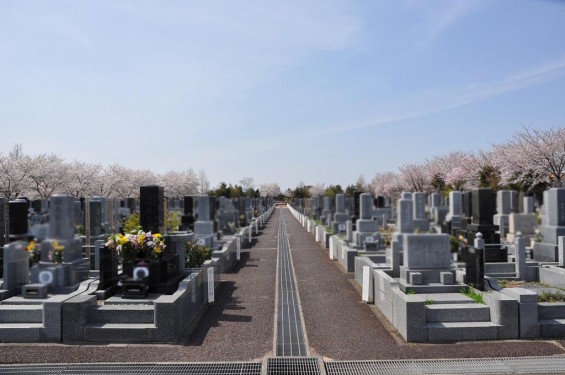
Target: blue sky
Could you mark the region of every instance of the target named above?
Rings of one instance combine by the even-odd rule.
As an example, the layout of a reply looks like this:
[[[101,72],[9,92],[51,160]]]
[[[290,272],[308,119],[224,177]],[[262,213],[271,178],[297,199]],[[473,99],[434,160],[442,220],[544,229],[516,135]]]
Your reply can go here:
[[[477,151],[506,140],[523,125],[543,129],[565,127],[565,0],[524,0],[264,1],[143,1],[56,1],[0,0],[0,152],[6,153],[18,142],[28,154],[55,152],[65,159],[121,165],[163,173],[169,170],[204,169],[212,185],[222,181],[236,183],[244,176],[253,177],[256,183],[278,182],[283,189],[295,187],[299,182],[349,185],[362,174],[368,182],[377,172],[396,171],[400,165],[459,150]]]

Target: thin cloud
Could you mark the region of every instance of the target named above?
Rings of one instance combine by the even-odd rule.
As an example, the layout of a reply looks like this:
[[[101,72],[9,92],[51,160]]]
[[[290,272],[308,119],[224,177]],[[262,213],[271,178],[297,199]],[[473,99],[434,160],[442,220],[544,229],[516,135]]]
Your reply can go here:
[[[518,73],[505,78],[501,81],[481,84],[471,84],[464,88],[455,90],[446,90],[432,94],[433,98],[425,103],[415,103],[414,107],[418,107],[407,113],[403,110],[403,114],[392,113],[368,122],[315,130],[308,136],[321,136],[345,133],[361,129],[370,128],[395,122],[418,118],[427,115],[442,112],[501,95],[561,78],[565,77],[565,56],[546,62],[527,71]],[[419,97],[430,97],[425,93],[417,95]],[[449,97],[449,101],[444,100]]]

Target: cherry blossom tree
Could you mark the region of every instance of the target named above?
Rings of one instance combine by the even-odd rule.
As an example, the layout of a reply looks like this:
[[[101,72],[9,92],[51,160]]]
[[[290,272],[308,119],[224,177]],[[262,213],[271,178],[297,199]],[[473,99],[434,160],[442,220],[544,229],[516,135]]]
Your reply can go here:
[[[77,198],[97,195],[99,192],[97,187],[103,171],[102,164],[89,164],[75,160],[67,165],[67,177],[62,189],[66,193],[72,195]]]
[[[309,186],[309,190],[310,196],[324,195],[325,191],[325,189],[324,184],[321,184],[319,183],[310,187]]]
[[[398,173],[390,172],[386,172],[382,173],[377,173],[371,182],[372,191],[376,196],[380,195],[387,196],[393,198],[397,198],[402,191],[403,190],[403,186],[400,179],[400,175]]]
[[[429,174],[424,165],[420,164],[404,164],[399,168],[400,174],[400,180],[404,190],[415,192],[427,192],[431,190],[431,178]]]
[[[564,177],[565,167],[565,128],[544,130],[540,129],[531,129],[524,126],[522,131],[517,131],[508,143],[494,146],[495,151],[501,159],[501,173],[505,178],[510,179],[533,178],[533,183],[560,183]]]
[[[0,194],[5,197],[12,198],[17,198],[26,195],[29,191],[30,182],[29,179],[29,169],[32,164],[28,161],[29,157],[24,155],[22,149],[21,145],[15,145],[13,150],[7,155],[0,154]]]
[[[41,154],[33,157],[26,158],[29,164],[28,171],[29,182],[30,184],[29,188],[34,197],[41,199],[50,197],[55,192],[63,192],[65,183],[68,176],[69,166],[65,164],[63,160],[60,156],[53,154]]]
[[[164,187],[166,196],[173,198],[181,198],[185,196],[197,195],[198,193],[199,183],[197,174],[191,168],[182,172],[170,171],[166,173],[161,177],[161,181]]]
[[[275,197],[280,195],[281,194],[281,190],[277,182],[273,182],[271,183],[267,183],[260,185],[259,189],[261,198],[262,197]]]

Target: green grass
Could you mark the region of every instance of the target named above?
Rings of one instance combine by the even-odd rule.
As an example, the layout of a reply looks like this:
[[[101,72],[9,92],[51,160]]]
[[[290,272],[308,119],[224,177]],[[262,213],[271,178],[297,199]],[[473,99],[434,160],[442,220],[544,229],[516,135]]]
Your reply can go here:
[[[555,292],[550,292],[544,291],[539,294],[538,293],[537,302],[564,302],[565,300],[565,294],[559,291]]]
[[[406,290],[406,294],[408,295],[412,295],[416,294],[416,291],[415,290],[411,288],[407,288]]]
[[[428,298],[426,298],[424,302],[426,306],[427,305],[430,305],[434,303],[434,301]]]
[[[466,287],[462,287],[460,290],[461,293],[472,299],[477,303],[484,304],[486,304],[483,298],[483,294],[479,292],[478,292],[471,288],[467,286]]]

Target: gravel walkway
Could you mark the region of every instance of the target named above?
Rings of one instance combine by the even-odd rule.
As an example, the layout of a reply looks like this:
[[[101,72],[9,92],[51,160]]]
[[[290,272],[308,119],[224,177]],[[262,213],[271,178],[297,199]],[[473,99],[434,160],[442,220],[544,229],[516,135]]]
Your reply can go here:
[[[210,306],[202,318],[197,328],[184,345],[158,345],[146,344],[124,345],[73,345],[51,344],[0,344],[0,363],[54,363],[123,362],[193,362],[216,361],[249,361],[272,355],[275,305],[274,298],[276,278],[277,238],[279,215],[275,211],[266,226],[256,239],[254,246],[250,249],[241,249],[241,264],[231,273],[222,275],[222,281],[216,295],[216,303]]]
[[[337,262],[329,260],[328,251],[315,242],[313,235],[307,232],[286,208],[285,216],[300,297],[311,354],[335,360],[405,359],[499,357],[510,356],[529,356],[565,354],[563,346],[558,341],[525,341],[467,342],[443,344],[417,344],[404,342],[395,330],[373,305],[363,304],[359,293],[353,285],[354,275],[342,272]]]

